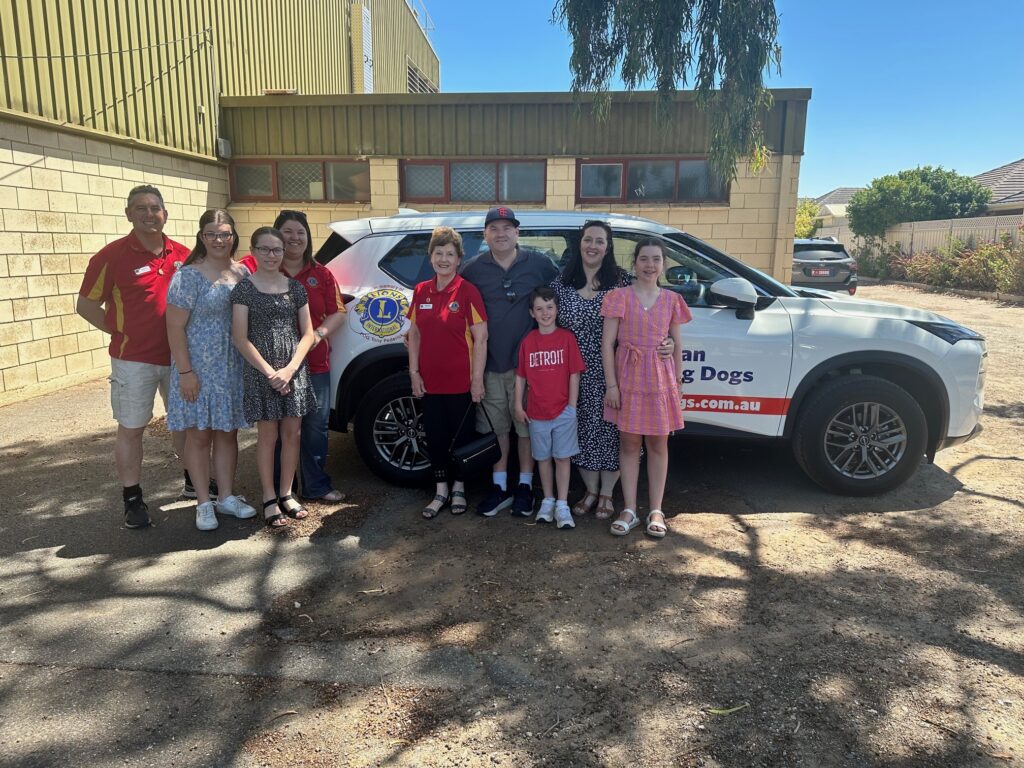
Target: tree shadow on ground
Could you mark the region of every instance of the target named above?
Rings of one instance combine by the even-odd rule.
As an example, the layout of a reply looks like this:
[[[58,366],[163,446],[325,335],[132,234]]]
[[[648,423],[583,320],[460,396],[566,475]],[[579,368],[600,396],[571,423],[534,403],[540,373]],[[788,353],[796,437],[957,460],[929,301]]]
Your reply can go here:
[[[1004,599],[1020,588],[1020,570],[1004,544],[982,537],[964,542],[957,559],[914,561],[923,543],[962,538],[963,526],[915,498],[941,507],[959,485],[935,467],[922,467],[907,493],[850,502],[801,487],[799,503],[777,508],[793,491],[776,489],[787,462],[740,461],[743,480],[712,508],[679,479],[692,476],[714,489],[721,456],[706,450],[673,454],[671,494],[692,508],[670,517],[670,537],[657,543],[636,532],[623,542],[607,535],[607,525],[586,517],[572,533],[511,519],[440,518],[427,522],[390,513],[369,523],[360,533],[360,546],[370,554],[278,598],[265,623],[276,642],[300,648],[343,648],[369,664],[401,647],[450,648],[469,654],[478,673],[462,680],[461,690],[431,690],[427,709],[388,699],[404,690],[399,663],[381,673],[377,717],[415,720],[391,750],[360,726],[366,709],[343,699],[317,709],[317,716],[343,733],[350,748],[334,752],[328,741],[315,742],[331,756],[358,764],[439,764],[446,757],[504,765],[783,765],[933,766],[989,764],[1000,747],[981,712],[995,704],[992,689],[976,684],[966,670],[980,667],[1007,680],[1008,689],[1023,695],[1024,654],[1017,644],[988,637],[975,626],[993,608],[992,600],[979,601],[978,584],[957,566],[1002,572],[1005,583],[991,585],[1003,610],[1019,618],[1019,605]],[[853,544],[871,550],[870,568],[844,563]],[[775,513],[816,512],[800,524],[776,519]],[[298,732],[284,729],[274,737],[298,749]],[[907,565],[891,569],[898,552]],[[1009,735],[1021,742],[1019,724]]]
[[[115,554],[121,557],[158,556],[173,552],[216,548],[229,541],[247,538],[260,528],[257,521],[220,517],[220,527],[214,532],[200,532],[194,527],[195,502],[180,498],[182,486],[181,464],[165,434],[146,434],[144,445],[143,488],[154,526],[132,531],[123,527],[123,504],[113,468],[114,433],[107,429],[57,441],[33,439],[0,449],[0,557],[38,549],[57,549],[57,556],[73,558]],[[253,460],[250,450],[240,452],[240,493],[257,489],[245,467]]]
[[[18,763],[100,765],[123,757],[186,765],[455,764],[526,765],[984,765],[1002,737],[983,720],[993,697],[970,670],[983,669],[1021,698],[1022,650],[980,629],[993,609],[1019,619],[1019,560],[989,535],[972,537],[942,509],[960,483],[934,466],[922,466],[904,489],[869,500],[839,499],[811,486],[787,455],[769,447],[675,443],[667,499],[670,535],[658,543],[636,531],[624,541],[609,536],[606,523],[589,516],[568,532],[515,519],[442,516],[423,522],[416,510],[429,495],[364,480],[351,491],[358,515],[322,517],[292,541],[246,528],[250,544],[239,550],[233,532],[195,533],[189,515],[132,539],[112,542],[113,525],[88,525],[88,513],[48,514],[62,491],[46,488],[25,514],[47,514],[60,533],[40,533],[18,515],[3,517],[14,536],[11,586],[39,593],[4,591],[0,622],[5,648],[0,706],[12,712],[27,695],[66,724],[55,738],[0,736]],[[102,505],[110,455],[92,436],[71,447],[78,460],[60,470],[82,485],[81,505]],[[46,561],[55,546],[60,556],[85,558],[79,572]],[[168,458],[158,487],[174,492],[177,465]],[[845,563],[853,545],[870,551],[869,567]],[[84,710],[108,726],[84,730],[71,726]],[[339,466],[354,466],[348,439],[333,455]],[[79,700],[73,705],[58,693],[62,674]],[[45,477],[43,457],[18,476]],[[0,486],[16,482],[5,461]],[[935,556],[926,551],[944,543],[955,548]],[[471,502],[485,487],[480,479],[471,485]]]

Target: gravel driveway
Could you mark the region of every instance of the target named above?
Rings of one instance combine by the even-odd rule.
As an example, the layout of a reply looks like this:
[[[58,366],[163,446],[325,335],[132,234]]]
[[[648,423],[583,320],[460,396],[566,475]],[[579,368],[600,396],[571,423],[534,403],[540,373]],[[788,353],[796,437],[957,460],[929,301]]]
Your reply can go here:
[[[669,537],[658,543],[637,532],[621,541],[590,517],[569,533],[501,517],[417,517],[427,493],[387,487],[364,471],[348,434],[332,437],[331,465],[349,499],[338,508],[316,507],[312,518],[282,538],[235,520],[210,535],[193,530],[190,505],[172,502],[180,483],[175,456],[158,428],[147,439],[146,489],[151,500],[165,499],[151,531],[121,530],[109,456],[112,443],[104,381],[0,409],[0,765],[463,766],[999,766],[1024,764],[1024,556],[1022,550],[1024,383],[1024,308],[894,286],[872,286],[860,295],[936,310],[987,335],[990,353],[984,431],[977,440],[942,453],[895,492],[865,500],[829,496],[805,479],[785,449],[713,443],[673,443],[668,493]],[[251,441],[246,437],[241,460],[242,491],[258,497]]]

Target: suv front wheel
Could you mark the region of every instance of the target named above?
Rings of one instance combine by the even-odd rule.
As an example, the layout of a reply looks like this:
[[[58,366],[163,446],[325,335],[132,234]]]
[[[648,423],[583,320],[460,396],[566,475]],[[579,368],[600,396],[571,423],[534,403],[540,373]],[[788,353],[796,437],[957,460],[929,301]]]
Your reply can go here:
[[[360,402],[354,421],[355,443],[362,459],[373,472],[388,482],[408,486],[421,484],[430,477],[430,469],[420,404],[412,395],[408,373],[400,373],[389,376],[371,388]]]
[[[852,375],[839,378],[824,385],[810,397],[800,416],[794,435],[793,450],[798,463],[813,480],[826,489],[840,494],[858,496],[879,494],[894,488],[906,480],[918,467],[925,451],[927,435],[927,424],[922,409],[908,392],[892,382],[870,375]]]

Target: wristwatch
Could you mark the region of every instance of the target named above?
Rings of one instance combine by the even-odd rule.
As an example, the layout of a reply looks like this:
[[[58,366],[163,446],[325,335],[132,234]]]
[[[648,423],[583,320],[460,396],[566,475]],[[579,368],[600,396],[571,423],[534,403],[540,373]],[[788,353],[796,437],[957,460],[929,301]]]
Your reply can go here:
[[[315,335],[321,340],[323,340],[327,334],[322,329],[318,328],[314,330]]]

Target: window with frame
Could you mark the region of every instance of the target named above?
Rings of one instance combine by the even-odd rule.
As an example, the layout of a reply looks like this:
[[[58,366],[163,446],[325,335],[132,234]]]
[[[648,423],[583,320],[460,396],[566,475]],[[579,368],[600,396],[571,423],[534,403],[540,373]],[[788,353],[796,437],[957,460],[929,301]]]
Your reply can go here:
[[[238,201],[337,202],[370,202],[370,175],[368,161],[346,160],[297,160],[235,161],[231,165],[232,199]]]
[[[401,165],[402,189],[402,200],[407,202],[502,203],[544,202],[546,198],[546,161],[506,161],[460,160],[456,161],[403,161]]]
[[[728,185],[714,174],[706,158],[646,158],[638,159],[578,161],[578,202],[625,202],[632,203],[655,202],[678,202],[691,203],[728,201]]]

